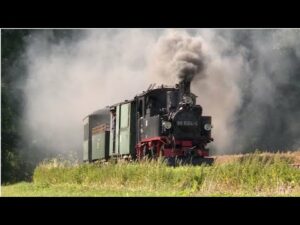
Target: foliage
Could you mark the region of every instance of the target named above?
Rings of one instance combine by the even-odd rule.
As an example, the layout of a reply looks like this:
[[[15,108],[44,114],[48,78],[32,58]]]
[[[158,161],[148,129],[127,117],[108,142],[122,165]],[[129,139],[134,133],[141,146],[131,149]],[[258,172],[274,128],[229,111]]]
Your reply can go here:
[[[27,66],[27,54],[26,56],[27,45],[36,34],[44,32],[49,32],[51,39],[50,41],[54,43],[62,40],[66,40],[75,37],[73,34],[78,30],[71,31],[67,30],[42,30],[20,29],[2,29],[1,32],[1,170],[2,172],[1,183],[11,183],[23,180],[30,180],[34,169],[38,162],[45,157],[42,150],[32,146],[30,140],[27,140],[22,133],[21,124],[23,116],[25,105],[24,91],[23,88],[28,75]]]
[[[24,48],[24,39],[28,34],[28,30],[1,30],[1,105],[1,147],[1,159],[2,183],[11,182],[15,182],[19,180],[27,178],[27,171],[26,166],[19,154],[20,135],[19,124],[23,108],[23,93],[19,86],[17,85],[18,81],[24,78],[24,65],[21,61],[22,55]]]

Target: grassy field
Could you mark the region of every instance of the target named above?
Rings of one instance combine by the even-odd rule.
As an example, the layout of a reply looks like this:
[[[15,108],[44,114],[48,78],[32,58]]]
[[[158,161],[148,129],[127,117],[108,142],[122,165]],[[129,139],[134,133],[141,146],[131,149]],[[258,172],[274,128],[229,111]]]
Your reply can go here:
[[[30,184],[24,182],[16,184],[2,186],[2,196],[300,196],[300,169],[290,165],[300,162],[300,151],[291,153],[278,153],[274,154],[257,152],[252,154],[227,156],[221,156],[217,157],[213,166],[191,166],[169,167],[159,161],[146,161],[142,163],[74,164],[56,160],[39,165],[34,172],[33,180]]]

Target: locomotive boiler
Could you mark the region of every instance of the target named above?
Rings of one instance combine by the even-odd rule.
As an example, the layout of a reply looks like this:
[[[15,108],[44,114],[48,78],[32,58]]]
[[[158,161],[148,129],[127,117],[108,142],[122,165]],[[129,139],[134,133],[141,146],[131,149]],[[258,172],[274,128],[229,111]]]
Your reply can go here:
[[[111,158],[127,158],[135,160],[142,160],[146,158],[156,159],[160,157],[164,159],[170,164],[175,164],[176,162],[197,164],[204,162],[211,164],[213,159],[209,157],[209,151],[206,147],[213,139],[211,136],[211,116],[202,116],[202,107],[196,104],[196,96],[190,90],[190,81],[184,80],[173,87],[164,86],[162,85],[155,88],[151,84],[147,91],[135,96],[132,100],[128,100],[97,111],[91,114],[84,119],[84,145],[83,149],[84,153],[83,161],[107,160]]]

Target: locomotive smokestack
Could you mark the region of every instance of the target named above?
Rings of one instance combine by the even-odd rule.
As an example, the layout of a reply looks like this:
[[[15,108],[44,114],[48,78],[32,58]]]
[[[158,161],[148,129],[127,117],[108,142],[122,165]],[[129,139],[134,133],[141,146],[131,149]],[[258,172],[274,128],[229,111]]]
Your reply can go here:
[[[191,81],[189,80],[182,80],[179,84],[180,95],[181,99],[184,95],[190,95],[190,89]]]
[[[179,99],[180,99],[179,101],[183,103],[187,103],[186,97],[187,98],[188,96],[189,98],[191,94],[190,90],[191,80],[186,80],[188,79],[180,81],[179,86]]]

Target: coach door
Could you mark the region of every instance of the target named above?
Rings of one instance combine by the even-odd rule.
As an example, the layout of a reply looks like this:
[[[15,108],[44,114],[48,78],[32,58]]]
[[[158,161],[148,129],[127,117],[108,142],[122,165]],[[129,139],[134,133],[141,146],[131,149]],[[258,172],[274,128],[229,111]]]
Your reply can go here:
[[[122,104],[120,108],[120,119],[119,138],[119,153],[122,155],[131,153],[130,152],[130,120],[131,104],[129,103],[125,103],[127,104]]]

